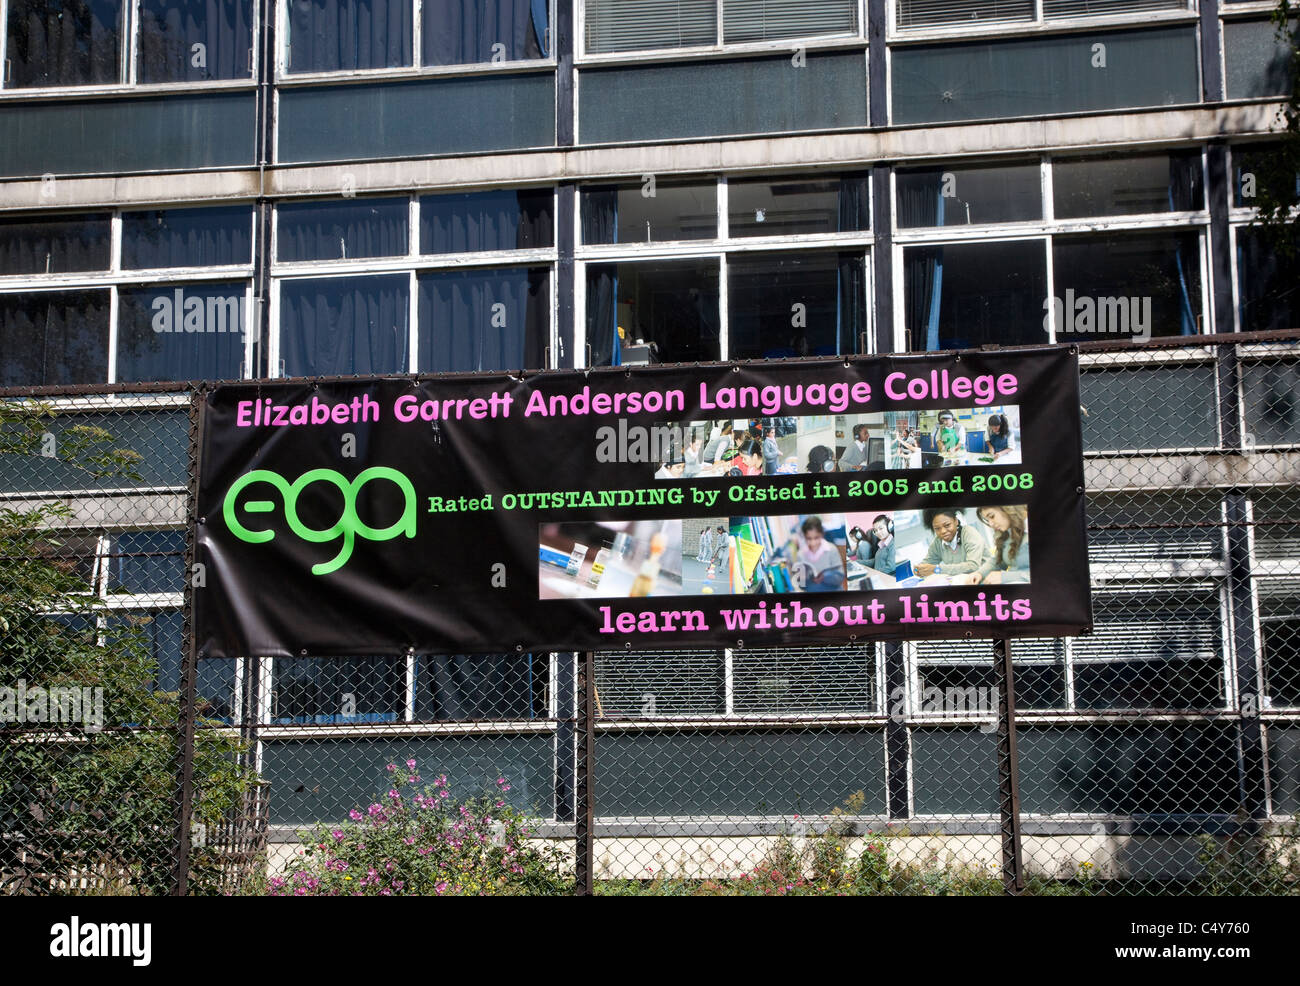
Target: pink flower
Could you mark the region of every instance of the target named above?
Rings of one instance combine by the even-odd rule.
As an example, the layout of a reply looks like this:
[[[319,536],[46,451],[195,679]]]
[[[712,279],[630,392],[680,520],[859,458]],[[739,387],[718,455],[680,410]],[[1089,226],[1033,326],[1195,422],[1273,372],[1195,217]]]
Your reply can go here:
[[[391,763],[386,766],[386,770],[391,772],[396,770],[396,765]]]
[[[344,833],[340,830],[335,829],[332,833],[333,838],[337,841],[341,841],[344,837]]]
[[[435,889],[436,893],[440,895],[446,890],[447,884],[446,882],[440,882],[436,884]]]
[[[416,765],[416,761],[413,759],[408,759],[406,762],[407,768],[414,769]]]

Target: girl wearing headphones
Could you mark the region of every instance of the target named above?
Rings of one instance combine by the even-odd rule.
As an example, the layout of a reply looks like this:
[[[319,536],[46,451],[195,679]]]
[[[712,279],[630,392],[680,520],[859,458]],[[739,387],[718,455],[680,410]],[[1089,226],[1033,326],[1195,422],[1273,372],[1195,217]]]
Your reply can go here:
[[[864,533],[860,527],[856,527],[849,531],[849,536],[855,543],[851,553],[857,560],[879,572],[892,575],[896,567],[894,533],[893,523],[889,516],[882,514],[874,517],[871,534]]]

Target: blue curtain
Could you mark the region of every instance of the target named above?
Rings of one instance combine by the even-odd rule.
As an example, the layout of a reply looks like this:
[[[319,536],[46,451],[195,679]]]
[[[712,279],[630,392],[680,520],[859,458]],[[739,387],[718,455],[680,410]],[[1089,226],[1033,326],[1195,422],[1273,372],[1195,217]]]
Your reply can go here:
[[[6,29],[8,33],[9,87],[18,88],[114,83],[121,81],[121,42],[123,26],[123,0],[9,0]]]
[[[943,272],[943,247],[910,248],[905,253],[905,279],[906,303],[905,318],[910,347],[915,348],[916,334],[923,329],[925,333],[925,348],[932,351],[940,348],[939,333]],[[942,173],[937,171],[927,176],[923,184],[918,182],[899,187],[899,225],[903,228],[943,226],[944,222],[944,202],[942,194]]]
[[[359,374],[363,375],[406,372],[409,365],[408,279],[406,275],[380,275],[376,276],[282,281],[280,291],[280,353],[288,376]]]
[[[251,232],[253,212],[246,206],[124,212],[122,219],[122,269],[134,270],[246,264],[252,260]]]
[[[298,73],[408,66],[413,63],[413,0],[290,0],[289,19],[289,71]]]
[[[16,219],[0,219],[0,274],[36,274],[107,270],[110,264],[110,215],[106,214],[65,215],[54,217],[24,217]]]
[[[419,367],[421,372],[501,371],[542,367],[549,331],[549,277],[546,268],[511,268],[428,273],[418,277],[419,326]]]
[[[506,62],[547,57],[547,29],[550,23],[547,0],[425,0],[423,7],[423,62],[427,65],[448,65],[486,63],[494,60],[494,45],[503,45],[502,57]]]
[[[276,214],[277,234],[276,256],[279,261],[302,261],[401,256],[407,253],[408,223],[408,204],[406,199],[363,199],[341,201],[290,203],[278,205]]]
[[[117,353],[117,369],[119,382],[239,379],[244,353],[245,283],[236,282],[224,284],[166,284],[119,291],[119,329]],[[184,332],[185,307],[195,299],[202,306],[201,331]],[[163,300],[171,314],[170,330],[155,331],[154,319],[161,314],[158,298]],[[181,292],[180,310],[176,310],[176,290]]]
[[[252,70],[248,51],[252,46],[252,0],[141,0],[138,77],[142,83],[248,78]],[[202,44],[203,65],[195,66],[194,44]]]
[[[9,386],[101,383],[107,380],[109,320],[109,292],[104,289],[0,295],[0,385]]]
[[[438,254],[551,247],[553,243],[553,206],[552,189],[507,191],[427,196],[420,198],[420,253]]]

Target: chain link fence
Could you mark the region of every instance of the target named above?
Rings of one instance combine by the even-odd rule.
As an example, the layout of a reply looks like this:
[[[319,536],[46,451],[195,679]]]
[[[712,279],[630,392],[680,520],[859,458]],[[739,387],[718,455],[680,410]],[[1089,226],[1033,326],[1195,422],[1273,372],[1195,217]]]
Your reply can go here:
[[[1300,886],[1300,361],[1297,332],[1081,346],[1083,416],[1095,625],[1091,635],[1067,640],[960,641],[637,653],[191,658],[187,603],[206,575],[186,553],[193,489],[194,387],[169,385],[0,391],[0,742],[0,886],[8,893],[197,893],[1004,894],[1295,894]]]

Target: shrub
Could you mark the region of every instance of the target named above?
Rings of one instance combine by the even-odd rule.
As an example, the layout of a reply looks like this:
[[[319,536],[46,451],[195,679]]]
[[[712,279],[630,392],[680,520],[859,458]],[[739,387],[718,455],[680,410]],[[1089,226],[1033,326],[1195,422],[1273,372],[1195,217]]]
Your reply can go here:
[[[303,833],[305,847],[285,876],[270,879],[267,890],[271,896],[522,895],[572,894],[572,884],[560,874],[565,855],[558,849],[530,845],[525,816],[508,806],[503,797],[510,787],[505,778],[497,778],[496,790],[462,801],[452,797],[445,774],[422,787],[414,759],[404,765],[388,764],[393,786],[366,809],[353,808],[347,821],[334,825],[320,824]]]

